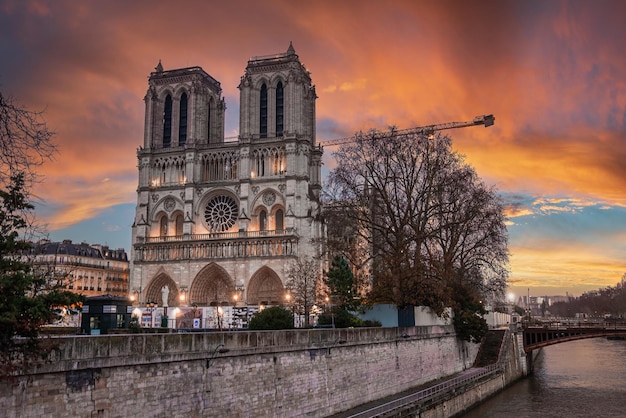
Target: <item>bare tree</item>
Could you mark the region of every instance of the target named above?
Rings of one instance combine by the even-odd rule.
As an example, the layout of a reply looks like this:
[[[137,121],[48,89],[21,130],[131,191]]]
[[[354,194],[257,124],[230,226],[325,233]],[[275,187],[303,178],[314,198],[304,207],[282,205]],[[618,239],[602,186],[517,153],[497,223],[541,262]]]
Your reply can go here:
[[[385,137],[373,131],[358,135],[353,143],[343,145],[334,155],[339,165],[330,173],[326,198],[336,210],[341,210],[345,219],[357,226],[352,229],[357,239],[368,243],[368,257],[372,278],[371,300],[391,302],[401,307],[407,305],[425,305],[440,313],[452,303],[454,288],[450,285],[453,280],[485,290],[503,291],[506,284],[508,257],[506,231],[502,209],[494,191],[486,189],[479,181],[473,169],[465,164],[462,157],[451,150],[451,138],[439,135],[432,141],[420,134],[395,132]]]
[[[291,294],[291,303],[301,308],[305,318],[305,326],[309,326],[309,314],[317,299],[320,270],[319,262],[313,259],[307,257],[303,257],[296,260],[289,266],[286,273],[288,278],[287,287]]]
[[[371,286],[370,277],[370,246],[368,241],[362,238],[358,231],[358,221],[353,217],[346,216],[346,208],[343,204],[336,207],[332,205],[325,205],[323,211],[323,218],[327,232],[327,236],[324,244],[326,259],[334,260],[337,256],[347,261],[353,274],[355,296],[364,301]]]
[[[28,110],[20,105],[11,96],[5,97],[0,91],[0,184],[8,184],[12,175],[20,172],[24,173],[24,181],[26,187],[37,179],[36,169],[46,161],[51,159],[57,150],[51,140],[54,133],[48,130],[42,113]]]

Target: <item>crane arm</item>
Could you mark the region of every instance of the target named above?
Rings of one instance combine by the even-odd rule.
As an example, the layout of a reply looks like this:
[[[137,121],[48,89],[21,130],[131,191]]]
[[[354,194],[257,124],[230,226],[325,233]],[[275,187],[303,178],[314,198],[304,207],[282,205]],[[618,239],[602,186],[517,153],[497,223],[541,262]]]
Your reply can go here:
[[[376,133],[369,139],[380,139],[389,137],[393,135],[419,134],[428,135],[434,134],[434,132],[443,130],[482,125],[485,127],[493,126],[495,118],[492,114],[477,116],[471,121],[459,122],[451,122],[431,125],[400,130]],[[354,142],[356,138],[352,137],[344,137],[346,138],[341,138],[319,141],[319,144],[323,146],[334,146]]]

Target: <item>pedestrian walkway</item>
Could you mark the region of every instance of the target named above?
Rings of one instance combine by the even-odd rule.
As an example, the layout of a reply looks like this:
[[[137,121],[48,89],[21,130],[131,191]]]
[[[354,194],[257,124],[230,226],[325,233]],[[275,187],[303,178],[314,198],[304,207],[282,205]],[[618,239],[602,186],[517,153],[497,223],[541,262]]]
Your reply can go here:
[[[398,410],[417,403],[422,403],[442,395],[448,394],[458,388],[480,380],[498,373],[499,369],[496,364],[485,367],[481,367],[471,368],[450,376],[430,382],[412,389],[374,401],[359,406],[344,412],[330,416],[333,418],[360,418],[375,417]]]

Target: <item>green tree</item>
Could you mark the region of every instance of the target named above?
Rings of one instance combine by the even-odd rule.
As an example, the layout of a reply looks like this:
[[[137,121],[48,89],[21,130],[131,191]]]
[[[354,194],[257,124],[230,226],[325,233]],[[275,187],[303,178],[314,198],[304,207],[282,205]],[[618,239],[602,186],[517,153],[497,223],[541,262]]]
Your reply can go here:
[[[28,256],[30,244],[20,238],[20,232],[24,232],[28,227],[29,213],[35,208],[27,200],[24,190],[24,174],[13,175],[7,190],[0,190],[0,377],[12,376],[21,369],[43,361],[51,346],[50,341],[40,338],[40,329],[54,317],[54,307],[74,304],[80,300],[80,296],[60,289],[62,283],[34,270]]]
[[[251,319],[249,324],[248,329],[253,330],[269,330],[290,329],[294,328],[294,318],[292,312],[280,306],[272,306],[264,309],[254,314]]]
[[[487,313],[480,299],[476,290],[471,288],[466,284],[458,284],[454,286],[453,298],[454,300],[453,310],[454,314],[453,323],[458,337],[462,340],[476,343],[480,342],[488,330],[488,326],[484,316]]]
[[[341,256],[335,256],[332,261],[330,269],[326,273],[325,283],[329,291],[329,300],[333,305],[345,310],[357,310],[361,303],[358,297],[353,274],[346,259]]]

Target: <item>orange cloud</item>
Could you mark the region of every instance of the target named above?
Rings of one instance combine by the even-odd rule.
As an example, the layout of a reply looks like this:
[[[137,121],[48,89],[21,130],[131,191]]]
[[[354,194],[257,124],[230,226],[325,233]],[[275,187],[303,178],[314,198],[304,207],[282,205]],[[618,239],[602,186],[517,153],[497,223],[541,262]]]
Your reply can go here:
[[[221,83],[227,106],[226,137],[238,133],[238,84],[250,56],[286,51],[290,40],[310,72],[317,89],[318,138],[344,137],[369,128],[386,129],[391,125],[401,128],[472,119],[476,115],[494,113],[497,122],[492,128],[472,127],[445,132],[454,138],[454,146],[489,184],[495,184],[500,192],[528,196],[528,202],[506,206],[511,228],[523,228],[529,217],[577,212],[591,204],[604,204],[607,208],[626,207],[626,146],[626,106],[625,3],[600,4],[580,2],[515,2],[487,1],[478,7],[470,2],[361,1],[255,2],[236,0],[215,4],[190,0],[183,9],[172,2],[156,2],[148,8],[144,2],[127,2],[122,11],[116,2],[81,3],[6,0],[0,6],[1,55],[10,58],[0,61],[0,88],[35,110],[44,110],[50,128],[57,132],[60,154],[42,169],[47,181],[35,190],[50,210],[46,220],[53,229],[94,217],[112,205],[134,202],[137,177],[136,148],[143,143],[143,98],[147,88],[147,77],[160,58],[167,69],[199,65]],[[540,238],[530,247],[523,236],[511,242],[513,279],[524,283],[615,282],[610,276],[625,266],[614,256],[601,255],[618,241],[598,242],[597,248],[571,246],[558,252],[559,236],[547,246]],[[332,168],[331,148],[326,150],[324,169]],[[532,198],[545,199],[532,205]]]

